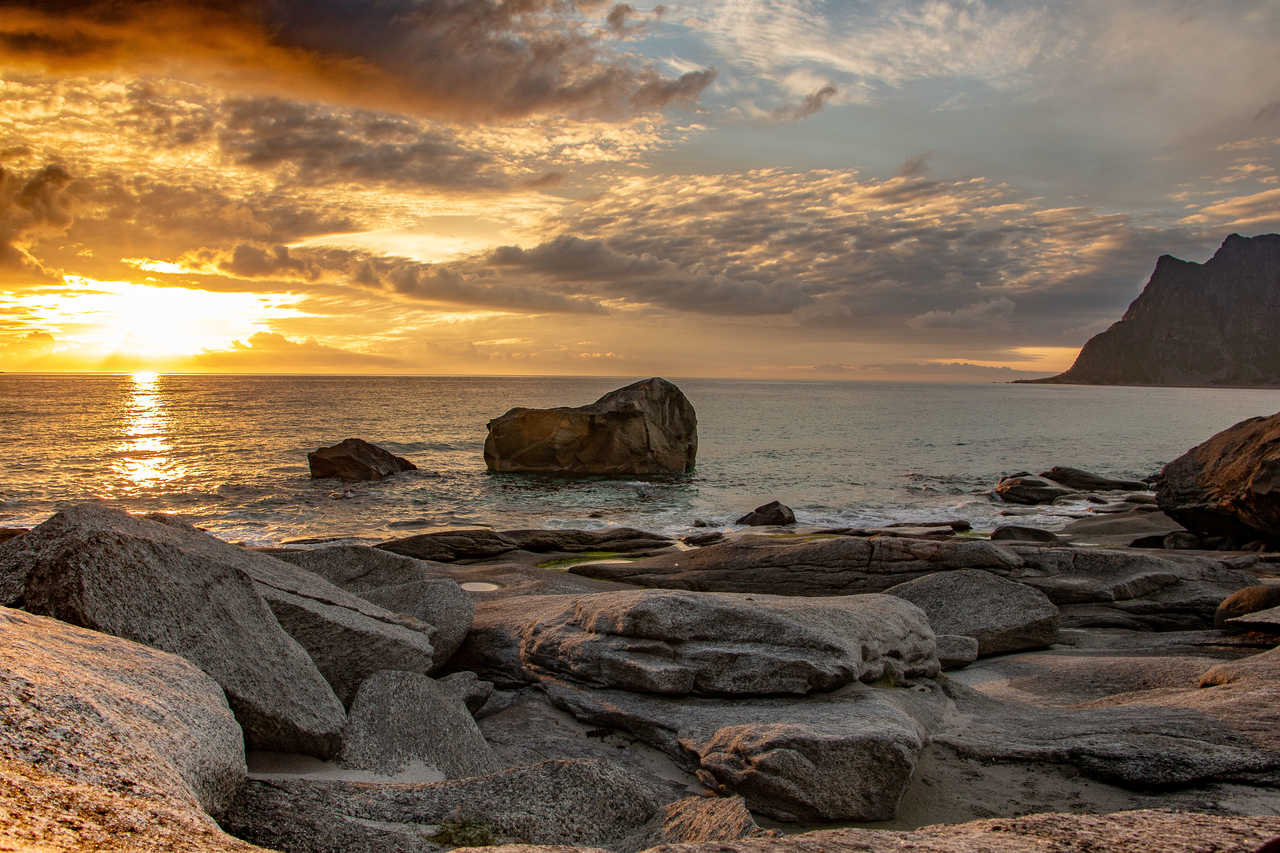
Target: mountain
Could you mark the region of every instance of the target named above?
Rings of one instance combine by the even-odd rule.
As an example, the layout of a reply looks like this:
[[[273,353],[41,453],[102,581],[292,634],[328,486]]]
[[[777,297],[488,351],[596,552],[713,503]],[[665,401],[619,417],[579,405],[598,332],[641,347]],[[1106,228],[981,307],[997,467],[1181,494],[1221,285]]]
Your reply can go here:
[[[1280,233],[1247,238],[1232,233],[1209,261],[1199,265],[1166,255],[1160,257],[1148,284],[1118,322],[1086,342],[1071,369],[1055,377],[1020,381],[1036,383],[1192,386],[1280,386]]]

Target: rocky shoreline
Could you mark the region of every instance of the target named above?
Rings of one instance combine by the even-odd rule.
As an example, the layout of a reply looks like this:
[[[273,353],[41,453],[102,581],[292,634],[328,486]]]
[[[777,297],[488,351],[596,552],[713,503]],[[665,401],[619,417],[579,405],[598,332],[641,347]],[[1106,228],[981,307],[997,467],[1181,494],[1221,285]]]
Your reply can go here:
[[[1072,467],[1008,476],[993,493],[1011,506],[1086,498],[1098,511],[1054,533],[1013,525],[978,534],[963,519],[866,529],[807,529],[776,501],[738,520],[744,529],[709,529],[678,539],[637,529],[446,529],[370,545],[332,544],[253,549],[222,541],[171,515],[134,516],[93,502],[68,507],[34,528],[0,540],[0,850],[127,850],[434,851],[460,848],[638,850],[1254,851],[1280,839],[1280,581],[1270,442],[1276,419],[1247,420],[1193,450],[1151,482],[1109,480]],[[564,410],[570,422],[624,426],[629,441],[587,443],[632,454],[640,445],[634,409]],[[369,445],[344,441],[338,462],[358,474],[393,463]]]
[[[93,504],[75,506],[0,546],[4,766],[9,783],[0,788],[1,849],[88,849],[432,851],[471,844],[514,843],[635,851],[678,842],[692,849],[951,850],[1252,850],[1280,833],[1280,744],[1273,725],[1280,692],[1279,626],[1213,627],[1218,604],[1242,588],[1280,583],[1280,568],[1264,553],[1155,550],[979,539],[948,526],[823,531],[785,526],[730,532],[701,547],[640,531],[439,531],[379,545],[250,550],[217,540],[170,517],[139,518]]]

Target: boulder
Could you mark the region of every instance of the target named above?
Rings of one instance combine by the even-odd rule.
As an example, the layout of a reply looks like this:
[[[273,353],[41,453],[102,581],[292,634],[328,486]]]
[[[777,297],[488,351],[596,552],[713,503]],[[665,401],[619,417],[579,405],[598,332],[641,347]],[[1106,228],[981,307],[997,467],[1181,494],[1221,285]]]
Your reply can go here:
[[[653,693],[745,696],[825,692],[858,680],[875,681],[887,676],[896,681],[938,674],[933,634],[919,610],[892,597],[877,595],[817,598],[637,590],[594,594],[577,598],[520,628],[522,665],[586,684]]]
[[[334,446],[321,448],[307,455],[311,477],[315,479],[322,478],[336,478],[351,481],[368,481],[379,480],[400,472],[418,470],[414,464],[377,446],[356,438],[349,438]]]
[[[365,546],[344,545],[312,549],[274,549],[265,553],[320,576],[342,589],[391,612],[404,614],[433,628],[431,639],[434,650],[434,666],[439,667],[455,653],[470,629],[474,611],[473,600],[453,579],[434,572],[432,563]]]
[[[426,766],[439,770],[447,779],[486,775],[498,769],[496,760],[459,693],[425,675],[386,670],[374,674],[362,683],[351,705],[339,762],[347,767],[394,776],[413,766]]]
[[[1280,414],[1250,418],[1218,433],[1165,466],[1159,476],[1156,494],[1160,509],[1193,532],[1205,536],[1223,536],[1239,544],[1255,540],[1274,541],[1280,539]]]
[[[1050,481],[1029,476],[1013,476],[1002,479],[996,486],[993,493],[1004,502],[1028,505],[1049,504],[1060,498],[1077,494],[1076,490],[1064,487]]]
[[[1015,525],[1003,525],[994,529],[989,537],[993,541],[1037,542],[1051,544],[1061,542],[1060,538],[1053,532],[1037,528]]]
[[[223,834],[209,815],[225,811],[246,776],[242,734],[218,684],[194,665],[175,655],[36,615],[0,607],[0,848],[11,850],[98,849],[163,850],[251,850]]]
[[[955,570],[932,574],[889,588],[885,593],[906,599],[922,609],[937,634],[969,636],[978,641],[978,655],[983,656],[1027,649],[1047,647],[1057,641],[1059,612],[1057,607],[1038,589],[979,570]]]
[[[251,553],[220,542],[232,559],[219,558],[219,549],[185,548],[183,532],[95,504],[84,504],[64,510],[13,543],[0,557],[0,575],[23,575],[28,610],[177,654],[203,669],[224,689],[251,748],[304,753],[326,757],[335,752],[345,718],[341,704],[305,650],[284,631],[250,579],[238,566],[238,558]]]
[[[755,837],[776,837],[777,833],[763,831],[752,817],[741,797],[712,797],[701,796],[685,798],[665,805],[655,819],[658,824],[646,842],[672,844],[732,841]]]
[[[606,394],[593,404],[574,408],[533,409],[516,407],[490,422],[484,448],[485,461],[489,472],[525,472],[555,474],[617,475],[678,474],[693,471],[697,449],[697,422],[693,406],[675,385],[661,378],[651,378]]]
[[[221,821],[225,829],[251,842],[291,853],[382,853],[389,850],[436,853],[444,844],[430,840],[446,823],[468,824],[489,830],[499,840],[517,840],[540,844],[611,845],[643,828],[658,811],[661,801],[652,790],[618,766],[602,761],[547,761],[485,776],[431,783],[376,784],[312,778],[258,780],[251,778]]]
[[[493,683],[480,679],[476,673],[469,671],[458,671],[436,679],[437,684],[451,691],[462,700],[468,711],[474,715],[486,704],[493,695],[495,687]]]
[[[1151,487],[1142,481],[1109,478],[1076,468],[1064,466],[1055,466],[1047,471],[1041,472],[1040,476],[1063,486],[1080,491],[1146,491]]]
[[[480,528],[476,529],[435,531],[377,544],[378,549],[421,560],[449,563],[461,560],[470,560],[494,557],[517,549],[517,544],[504,536],[491,530]]]
[[[776,501],[772,501],[757,508],[736,520],[736,524],[752,526],[779,526],[792,525],[796,523],[795,515],[791,508]]]
[[[662,750],[697,773],[703,782],[721,793],[741,795],[751,810],[784,821],[869,821],[891,819],[913,771],[924,737],[917,723],[885,698],[886,691],[855,684],[834,693],[795,698],[757,700],[677,698],[615,690],[585,690],[564,682],[548,681],[543,684],[551,701],[585,722],[621,730]]]

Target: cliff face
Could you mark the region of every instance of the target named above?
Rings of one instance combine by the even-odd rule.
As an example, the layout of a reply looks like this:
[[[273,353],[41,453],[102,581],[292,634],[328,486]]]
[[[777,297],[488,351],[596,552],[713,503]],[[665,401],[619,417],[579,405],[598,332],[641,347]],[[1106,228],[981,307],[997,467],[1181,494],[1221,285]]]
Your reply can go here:
[[[1086,384],[1255,386],[1280,384],[1280,233],[1247,238],[1234,234],[1228,237],[1212,258],[1202,265],[1165,255],[1160,258],[1146,287],[1118,322],[1086,343],[1073,366],[1063,374],[1032,382]]]

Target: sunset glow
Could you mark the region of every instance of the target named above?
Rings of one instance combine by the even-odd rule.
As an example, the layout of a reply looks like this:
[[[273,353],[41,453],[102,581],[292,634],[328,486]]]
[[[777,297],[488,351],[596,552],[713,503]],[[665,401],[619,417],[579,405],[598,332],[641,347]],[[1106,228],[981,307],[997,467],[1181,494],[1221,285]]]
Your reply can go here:
[[[532,2],[474,25],[464,50],[455,40],[465,4],[428,15],[398,14],[403,3],[334,7],[158,1],[141,5],[12,3],[0,10],[0,137],[0,359],[9,371],[135,370],[738,376],[844,379],[922,378],[997,381],[1060,371],[1084,341],[1119,318],[1163,253],[1203,262],[1228,233],[1280,229],[1280,61],[1280,10],[1260,0],[1233,2],[1230,16],[1143,0],[1017,6],[986,0],[898,0],[878,4],[713,0],[667,5]]]

